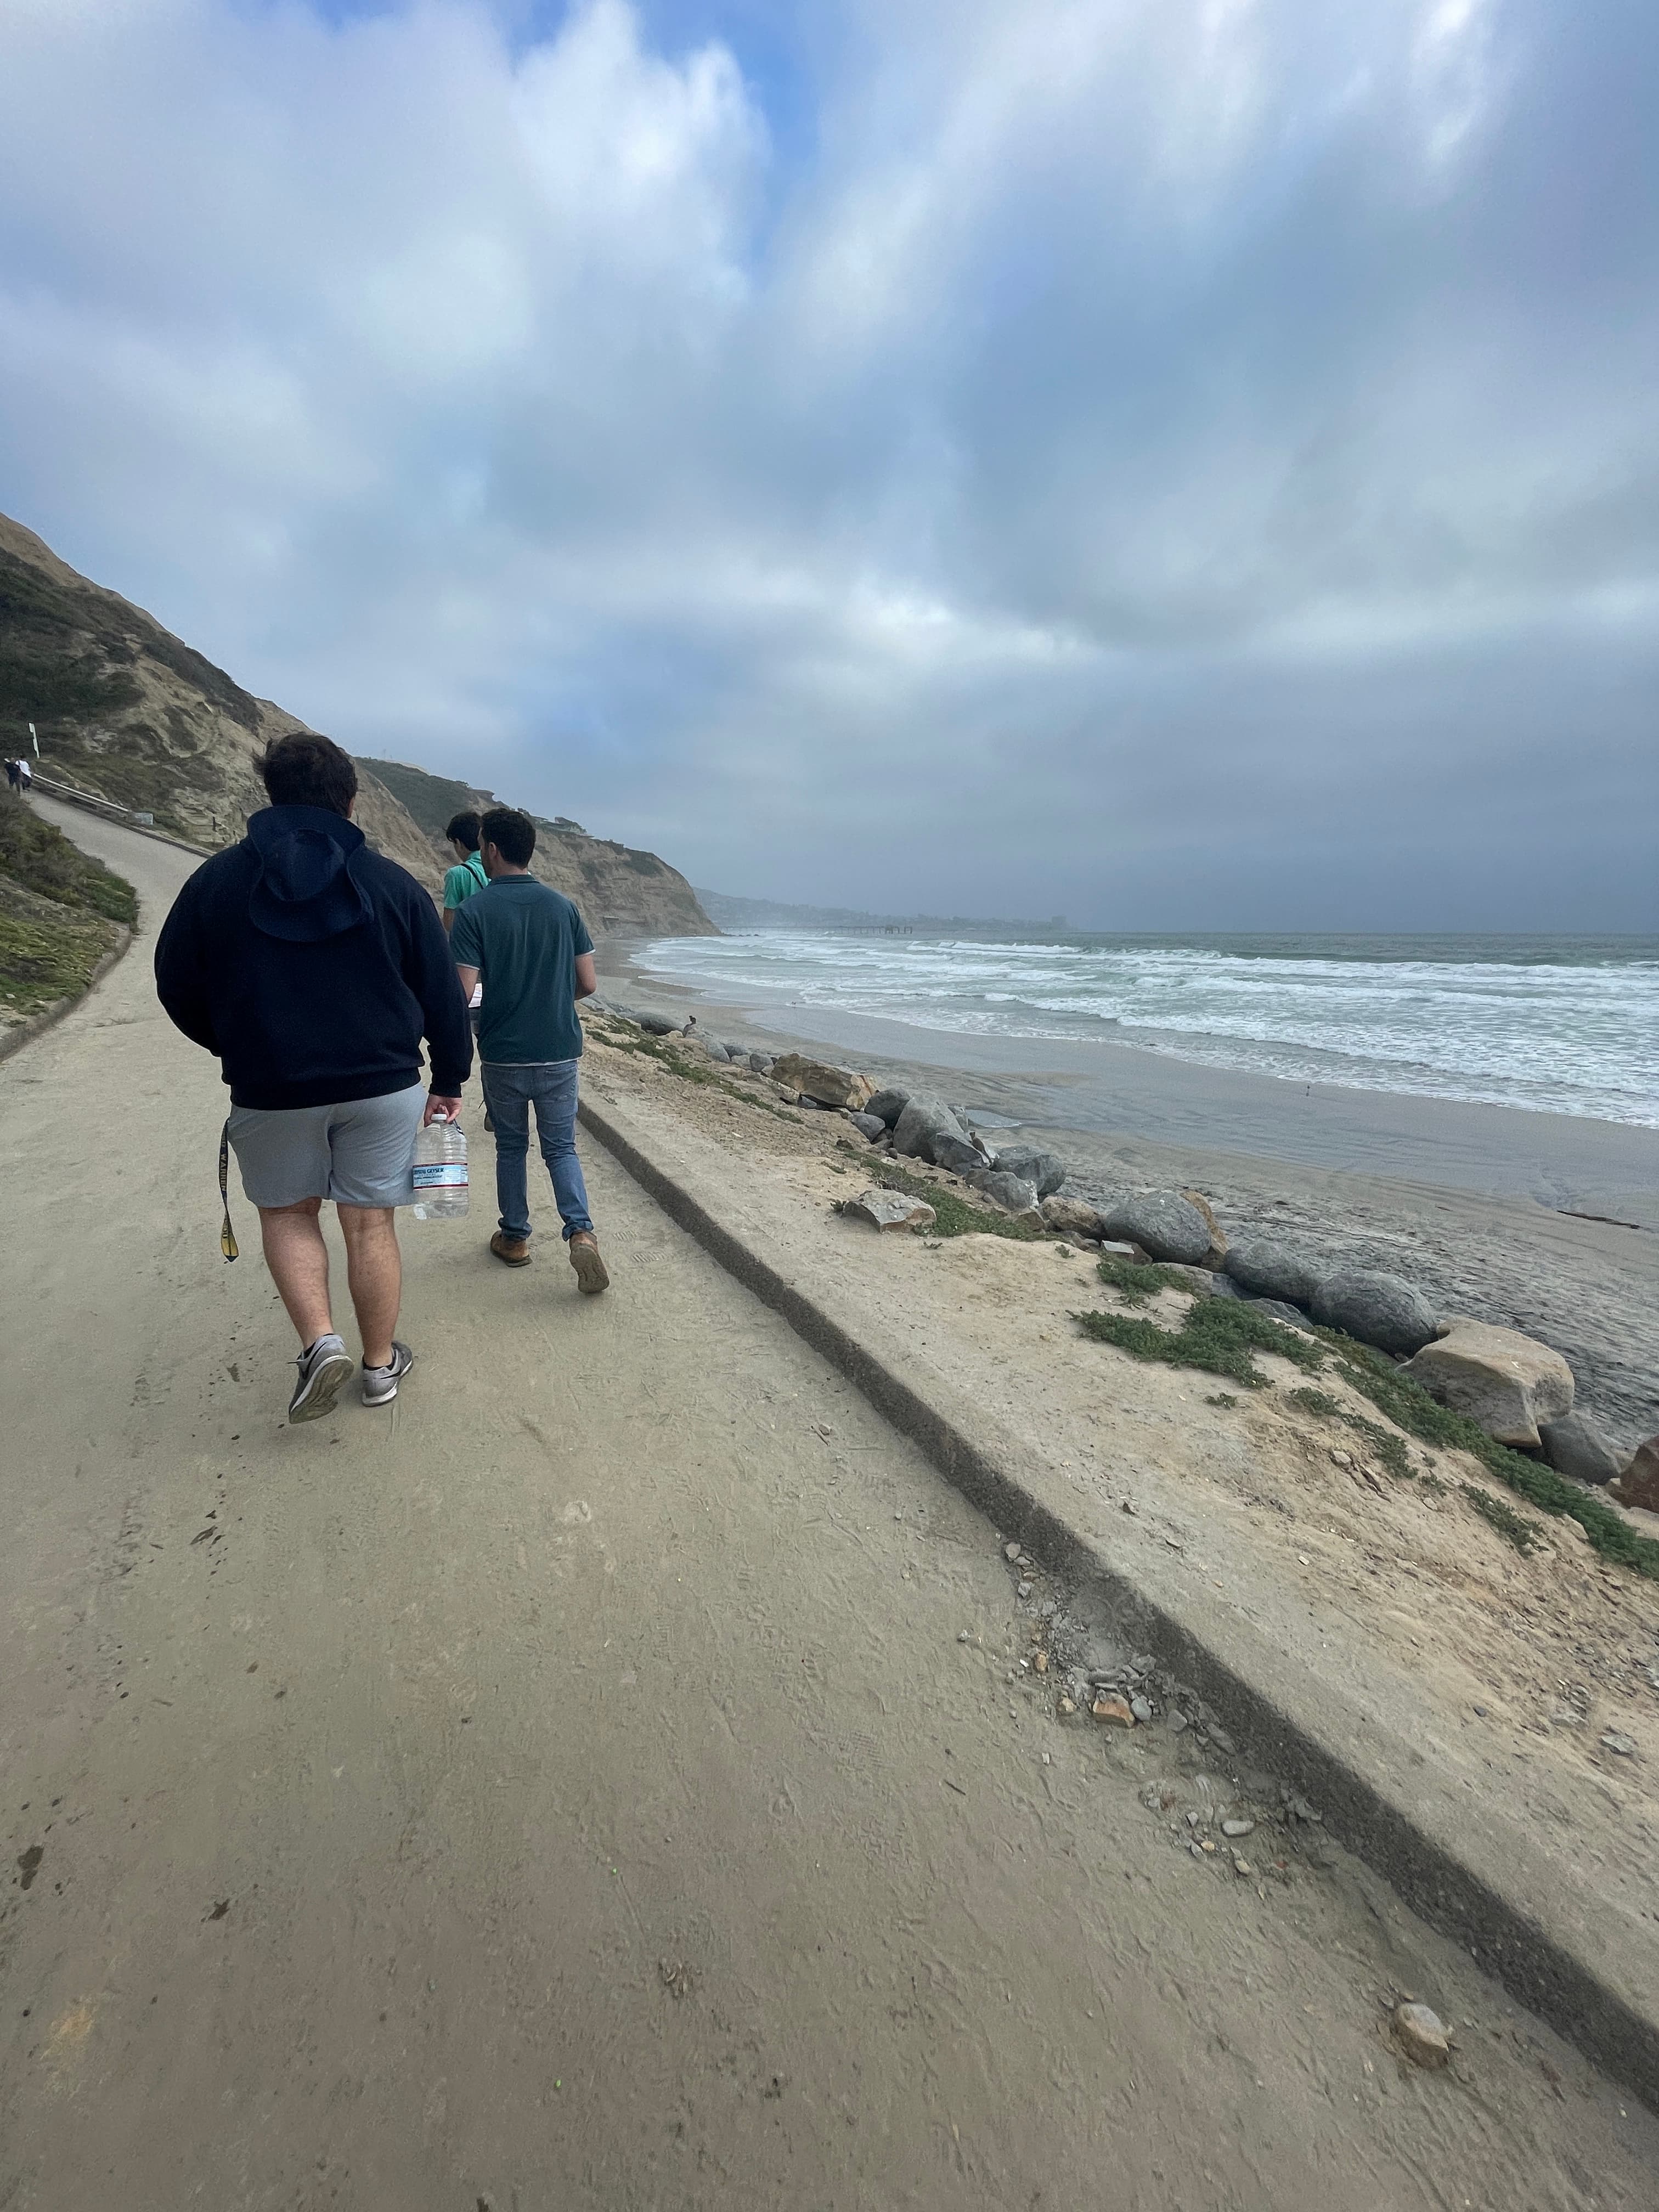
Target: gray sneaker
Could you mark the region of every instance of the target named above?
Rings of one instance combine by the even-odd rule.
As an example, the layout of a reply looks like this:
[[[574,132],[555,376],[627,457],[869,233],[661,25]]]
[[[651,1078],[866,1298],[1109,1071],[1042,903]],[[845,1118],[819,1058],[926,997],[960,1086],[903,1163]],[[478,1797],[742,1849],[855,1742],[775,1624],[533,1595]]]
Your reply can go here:
[[[392,1363],[383,1367],[362,1366],[362,1395],[365,1405],[375,1407],[389,1403],[398,1394],[399,1382],[410,1370],[414,1362],[414,1353],[404,1343],[393,1340]]]
[[[338,1333],[330,1333],[321,1336],[297,1358],[299,1375],[288,1411],[290,1424],[321,1418],[332,1412],[338,1392],[355,1366]]]

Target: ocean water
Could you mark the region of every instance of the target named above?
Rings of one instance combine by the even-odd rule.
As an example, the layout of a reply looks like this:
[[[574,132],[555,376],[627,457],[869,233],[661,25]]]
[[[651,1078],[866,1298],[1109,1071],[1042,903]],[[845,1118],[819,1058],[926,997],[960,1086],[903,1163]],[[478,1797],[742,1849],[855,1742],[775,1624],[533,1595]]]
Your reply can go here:
[[[827,931],[767,930],[653,942],[636,957],[644,971],[758,1012],[768,1008],[787,1030],[788,1010],[833,1009],[900,1022],[920,1030],[1130,1045],[1185,1060],[1295,1080],[1482,1102],[1659,1127],[1659,938],[1241,936],[1161,939],[1085,935],[994,940]]]

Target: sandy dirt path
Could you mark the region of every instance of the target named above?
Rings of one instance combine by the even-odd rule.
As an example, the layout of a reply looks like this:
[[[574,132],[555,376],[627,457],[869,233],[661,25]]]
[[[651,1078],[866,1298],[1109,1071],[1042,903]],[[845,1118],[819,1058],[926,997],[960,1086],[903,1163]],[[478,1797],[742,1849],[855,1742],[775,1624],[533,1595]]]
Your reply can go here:
[[[1261,1885],[1172,1845],[1156,1746],[1054,1723],[1017,1668],[1025,1642],[994,1534],[824,1365],[697,1250],[602,1156],[588,1163],[616,1291],[584,1303],[550,1238],[525,1274],[494,1267],[480,1249],[488,1224],[410,1225],[404,1328],[421,1360],[392,1412],[284,1426],[289,1340],[242,1203],[243,1261],[219,1261],[213,1164],[222,1100],[213,1066],[167,1029],[151,998],[148,940],[187,856],[77,823],[140,888],[144,934],[94,997],[3,1069],[6,1546],[0,1558],[0,2205],[8,2212],[356,2206],[368,2212],[629,2212],[629,2208],[1195,2207],[1645,2207],[1654,2201],[1659,2130],[1347,1860]],[[1459,2038],[1450,2070],[1424,2075],[1390,2054],[1380,2001],[1406,1990],[1436,2003]]]

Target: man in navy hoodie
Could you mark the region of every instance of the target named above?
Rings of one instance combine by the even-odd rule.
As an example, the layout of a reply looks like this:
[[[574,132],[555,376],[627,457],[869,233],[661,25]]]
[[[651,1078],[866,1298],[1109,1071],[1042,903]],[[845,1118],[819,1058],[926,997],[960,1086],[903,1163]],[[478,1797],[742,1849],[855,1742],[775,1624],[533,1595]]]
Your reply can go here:
[[[157,993],[173,1022],[221,1060],[233,1108],[226,1127],[249,1200],[258,1208],[265,1260],[302,1345],[289,1419],[307,1420],[329,1413],[354,1366],[331,1316],[327,1253],[318,1218],[325,1199],[335,1201],[347,1252],[349,1288],[362,1336],[364,1403],[389,1404],[414,1356],[394,1335],[402,1284],[394,1207],[413,1201],[412,1163],[416,1131],[440,1114],[456,1117],[472,1056],[469,1018],[450,949],[430,896],[404,869],[370,849],[353,821],[358,781],[350,757],[326,738],[303,731],[271,741],[259,766],[271,806],[250,817],[246,839],[199,867],[181,890],[156,944]],[[430,1046],[430,1088],[420,1080],[422,1036]]]

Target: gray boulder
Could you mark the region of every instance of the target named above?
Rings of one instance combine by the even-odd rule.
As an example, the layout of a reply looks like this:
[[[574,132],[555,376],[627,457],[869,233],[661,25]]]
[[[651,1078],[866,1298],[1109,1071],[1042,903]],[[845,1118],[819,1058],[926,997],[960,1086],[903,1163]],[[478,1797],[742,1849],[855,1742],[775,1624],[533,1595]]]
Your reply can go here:
[[[1310,1304],[1325,1267],[1313,1255],[1273,1237],[1248,1237],[1228,1246],[1223,1264],[1225,1273],[1253,1297],[1285,1302],[1304,1306]]]
[[[933,1158],[935,1164],[958,1175],[965,1176],[988,1166],[987,1156],[975,1144],[949,1131],[935,1133],[933,1140]]]
[[[879,1118],[866,1111],[851,1112],[848,1117],[852,1125],[872,1143],[886,1133],[886,1125]]]
[[[732,1056],[724,1044],[711,1039],[705,1042],[703,1049],[711,1060],[723,1063],[729,1062]]]
[[[1599,1486],[1606,1484],[1620,1472],[1621,1459],[1593,1422],[1581,1411],[1575,1409],[1559,1419],[1539,1422],[1539,1432],[1547,1463],[1555,1471],[1571,1479]]]
[[[1102,1218],[1097,1209],[1085,1201],[1051,1194],[1042,1199],[1040,1209],[1045,1221],[1051,1229],[1071,1237],[1098,1242],[1103,1232]]]
[[[748,1065],[752,1071],[762,1075],[771,1075],[775,1063],[771,1056],[755,1050],[747,1055]]]
[[[1195,1265],[1202,1262],[1211,1250],[1211,1226],[1197,1208],[1172,1191],[1146,1191],[1115,1201],[1104,1212],[1105,1234],[1109,1239],[1138,1243],[1157,1261]]]
[[[1050,1197],[1062,1189],[1066,1172],[1064,1163],[1054,1152],[1024,1145],[997,1148],[994,1163],[999,1172],[1012,1173],[1035,1183],[1041,1198]]]
[[[1404,1370],[1440,1402],[1474,1420],[1498,1442],[1522,1449],[1537,1450],[1540,1445],[1540,1425],[1565,1418],[1573,1410],[1576,1382],[1565,1358],[1550,1346],[1520,1332],[1453,1315],[1442,1322],[1434,1341],[1425,1344]]]
[[[901,1089],[889,1087],[877,1091],[867,1103],[866,1110],[878,1116],[889,1128],[895,1127],[905,1106],[908,1103],[911,1094]]]
[[[931,1094],[916,1094],[909,1098],[893,1125],[895,1152],[902,1156],[919,1158],[932,1162],[934,1158],[933,1146],[936,1137],[948,1135],[967,1143],[968,1133],[943,1099]]]
[[[1024,1178],[982,1166],[964,1177],[971,1188],[988,1198],[1000,1207],[1017,1216],[1036,1212],[1037,1204],[1036,1187]]]
[[[1408,1357],[1434,1340],[1438,1325],[1438,1312],[1419,1291],[1402,1279],[1385,1271],[1351,1268],[1335,1271],[1318,1284],[1311,1304],[1315,1320],[1392,1354]]]
[[[1245,1301],[1267,1319],[1306,1332],[1309,1325],[1306,1315],[1287,1303],[1273,1298],[1252,1297]],[[1219,1280],[1231,1281],[1231,1278],[1224,1274]]]
[[[679,1033],[679,1025],[665,1016],[654,1013],[642,1012],[635,1017],[638,1026],[647,1034],[655,1036],[665,1036]]]

